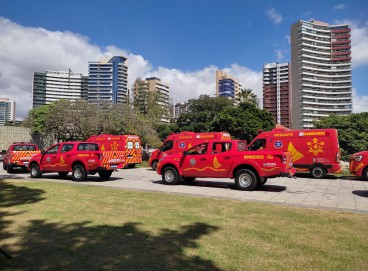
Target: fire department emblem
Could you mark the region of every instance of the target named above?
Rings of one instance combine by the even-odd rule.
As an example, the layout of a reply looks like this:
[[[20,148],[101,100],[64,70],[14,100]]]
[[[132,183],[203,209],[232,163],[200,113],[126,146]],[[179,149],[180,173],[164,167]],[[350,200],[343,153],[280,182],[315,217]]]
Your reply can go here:
[[[282,141],[276,141],[274,144],[275,147],[277,148],[281,148],[283,145]]]
[[[113,142],[115,143],[111,144],[111,149],[114,151],[118,150],[118,148],[119,144],[117,142]]]
[[[319,143],[317,138],[315,138],[311,141],[313,142],[307,142],[308,147],[309,149],[308,153],[314,153],[312,154],[317,155],[321,152],[322,153],[324,152],[323,149],[325,143],[323,141]]]
[[[191,158],[189,162],[191,166],[192,165],[195,165],[196,163],[196,159],[195,158]]]
[[[183,142],[182,141],[179,145],[180,148],[184,148],[185,147],[185,143]]]

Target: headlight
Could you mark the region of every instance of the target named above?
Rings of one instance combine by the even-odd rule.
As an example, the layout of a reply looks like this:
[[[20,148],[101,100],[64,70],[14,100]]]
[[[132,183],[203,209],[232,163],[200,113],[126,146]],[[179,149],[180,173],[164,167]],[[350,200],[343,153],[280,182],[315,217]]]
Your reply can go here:
[[[360,156],[356,156],[355,155],[354,160],[358,162],[362,160],[363,156],[364,155],[358,155]]]

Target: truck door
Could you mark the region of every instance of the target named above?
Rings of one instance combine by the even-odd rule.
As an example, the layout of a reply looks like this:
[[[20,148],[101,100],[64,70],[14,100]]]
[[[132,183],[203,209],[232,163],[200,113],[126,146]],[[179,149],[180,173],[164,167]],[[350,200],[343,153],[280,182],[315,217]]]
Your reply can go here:
[[[60,144],[53,146],[46,151],[41,161],[43,170],[46,171],[53,172],[57,172],[59,169],[60,157],[60,153],[58,156],[58,151],[60,147]]]
[[[74,144],[66,143],[61,147],[61,149],[60,154],[56,154],[60,156],[59,160],[60,162],[60,170],[58,171],[68,171],[68,166],[72,165],[71,164],[72,157],[71,156],[71,151],[73,148]]]
[[[230,170],[234,157],[234,153],[232,153],[233,143],[229,142],[213,142],[208,157],[209,167],[212,169],[208,172],[210,173],[209,177],[218,177],[223,178],[228,176],[229,168]]]
[[[209,161],[207,152],[208,150],[208,143],[203,143],[198,145],[197,145],[192,148],[188,150],[187,154],[182,158],[184,158],[182,164],[183,174],[184,176],[197,177],[208,177],[209,171]]]

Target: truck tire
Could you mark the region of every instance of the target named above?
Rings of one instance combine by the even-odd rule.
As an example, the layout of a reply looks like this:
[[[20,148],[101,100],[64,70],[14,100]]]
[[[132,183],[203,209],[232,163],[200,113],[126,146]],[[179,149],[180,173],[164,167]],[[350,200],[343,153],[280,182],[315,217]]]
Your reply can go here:
[[[180,180],[179,181],[179,176],[177,170],[173,167],[169,166],[165,168],[164,169],[162,173],[162,179],[163,183],[169,185],[173,185],[178,184]]]
[[[7,166],[5,162],[3,160],[3,170],[6,170],[7,168]]]
[[[99,175],[101,180],[108,180],[111,176],[113,171],[111,170],[102,170],[98,172]]]
[[[72,176],[73,181],[78,181],[76,182],[84,181],[86,178],[86,172],[83,166],[79,164],[78,164],[73,167]]]
[[[158,161],[156,160],[155,159],[152,163],[152,168],[155,172],[157,169]]]
[[[364,169],[362,175],[363,179],[368,180],[368,167]]]
[[[13,173],[13,166],[9,164],[7,164],[7,168],[6,169],[7,173]]]
[[[258,185],[258,187],[262,187],[267,181],[267,178],[263,177],[262,176],[259,180],[257,187]]]
[[[58,172],[59,176],[63,178],[65,178],[68,174],[68,172]]]
[[[185,182],[192,182],[197,178],[195,177],[182,177],[182,180]]]
[[[237,171],[235,175],[235,181],[236,187],[240,190],[246,191],[250,191],[254,190],[257,186],[257,184],[258,184],[256,175],[250,170],[246,169],[242,169],[238,171]]]
[[[38,178],[42,177],[42,173],[40,169],[38,164],[36,163],[32,163],[30,167],[30,172],[31,178]]]
[[[322,166],[317,166],[313,167],[310,171],[310,175],[311,174],[313,178],[323,178],[325,177],[327,173],[325,168]]]

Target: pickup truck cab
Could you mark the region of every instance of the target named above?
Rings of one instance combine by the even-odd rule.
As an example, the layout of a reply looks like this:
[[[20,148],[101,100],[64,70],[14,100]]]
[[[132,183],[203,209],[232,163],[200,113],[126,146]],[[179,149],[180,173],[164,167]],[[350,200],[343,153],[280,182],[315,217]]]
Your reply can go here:
[[[294,175],[295,170],[292,166],[291,154],[287,152],[275,151],[248,151],[246,141],[238,140],[211,140],[201,142],[187,151],[162,157],[158,164],[157,171],[162,177],[163,184],[175,185],[182,181],[192,181],[196,178],[228,178],[235,179],[235,183],[238,189],[247,191],[253,190],[258,186],[265,184],[268,178],[272,178],[282,176],[290,177]]]
[[[12,173],[14,168],[20,167],[21,168],[26,169],[28,165],[29,161],[32,156],[41,152],[36,144],[29,142],[14,142],[14,143],[10,145],[4,156],[3,161],[3,169],[7,171],[8,173]]]
[[[94,175],[94,174],[98,173],[101,179],[106,179],[110,178],[114,168],[118,168],[118,164],[113,163],[108,167],[104,166],[103,162],[102,152],[100,151],[97,143],[89,142],[63,142],[52,145],[49,149],[31,157],[28,167],[32,178],[41,178],[43,173],[48,173],[57,172],[62,177],[66,177],[70,171],[72,174],[72,179],[75,181],[81,181],[85,180],[88,174]]]
[[[368,151],[361,151],[350,156],[349,159],[349,167],[350,173],[356,176],[361,177],[366,180],[368,180]]]

